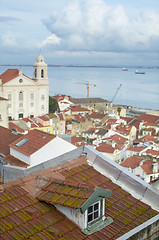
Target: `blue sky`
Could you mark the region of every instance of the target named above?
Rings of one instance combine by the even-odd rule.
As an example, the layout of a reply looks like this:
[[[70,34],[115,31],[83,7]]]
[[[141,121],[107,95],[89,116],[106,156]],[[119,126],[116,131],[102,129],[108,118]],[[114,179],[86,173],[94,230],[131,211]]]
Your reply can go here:
[[[71,64],[122,65],[158,66],[159,60],[159,0],[91,0],[35,0],[31,1],[17,0],[12,1],[8,0],[0,0],[0,64],[30,64],[34,63],[36,57],[41,50],[47,62],[51,64]]]

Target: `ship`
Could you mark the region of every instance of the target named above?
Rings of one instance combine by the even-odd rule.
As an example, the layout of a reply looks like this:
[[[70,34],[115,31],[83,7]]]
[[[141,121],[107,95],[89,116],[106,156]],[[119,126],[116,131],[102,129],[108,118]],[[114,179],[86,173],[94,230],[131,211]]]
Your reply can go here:
[[[128,71],[128,69],[126,68],[122,68],[123,71]]]
[[[135,74],[145,74],[145,72],[142,72],[137,70],[136,69]]]

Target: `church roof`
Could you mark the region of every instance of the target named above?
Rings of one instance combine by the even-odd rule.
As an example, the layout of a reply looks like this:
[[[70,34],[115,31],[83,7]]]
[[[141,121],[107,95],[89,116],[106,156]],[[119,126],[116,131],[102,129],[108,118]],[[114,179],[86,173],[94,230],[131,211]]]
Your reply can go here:
[[[7,83],[8,82],[19,76],[19,70],[17,69],[10,69],[6,70],[3,74],[0,75],[0,79],[2,79],[2,85]],[[32,80],[32,79],[27,76],[26,75],[22,73],[22,75]]]

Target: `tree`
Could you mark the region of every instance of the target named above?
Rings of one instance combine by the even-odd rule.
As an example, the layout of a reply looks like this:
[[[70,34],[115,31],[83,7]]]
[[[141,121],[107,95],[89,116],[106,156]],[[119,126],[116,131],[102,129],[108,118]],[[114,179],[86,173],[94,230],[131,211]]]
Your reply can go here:
[[[122,107],[118,107],[117,110],[119,116],[120,116],[121,108]]]
[[[50,96],[49,97],[49,113],[53,113],[57,112],[55,111],[60,112],[60,109],[58,103],[56,99]]]

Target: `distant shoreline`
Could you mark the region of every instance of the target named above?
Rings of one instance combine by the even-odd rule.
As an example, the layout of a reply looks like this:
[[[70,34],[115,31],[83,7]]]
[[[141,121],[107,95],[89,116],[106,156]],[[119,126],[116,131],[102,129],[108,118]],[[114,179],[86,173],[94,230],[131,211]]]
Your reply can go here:
[[[61,64],[48,64],[48,67],[70,67],[85,68],[121,68],[122,70],[123,66],[118,66],[102,65],[75,65],[67,64],[69,65]],[[128,69],[135,69],[133,68],[142,69],[159,69],[159,66],[124,66]],[[23,67],[31,67],[34,65],[28,64],[4,64],[0,65],[0,66],[5,67],[10,67],[8,66],[14,67],[12,66]]]

